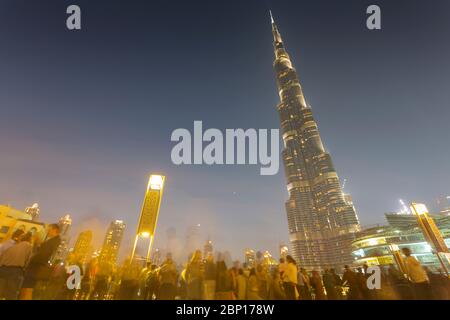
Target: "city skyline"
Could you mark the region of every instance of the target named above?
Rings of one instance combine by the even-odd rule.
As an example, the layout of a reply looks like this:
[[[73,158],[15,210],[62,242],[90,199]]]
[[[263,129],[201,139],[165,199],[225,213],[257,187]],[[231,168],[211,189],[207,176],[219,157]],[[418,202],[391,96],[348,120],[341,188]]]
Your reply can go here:
[[[96,5],[80,1],[86,16],[86,29],[76,36],[52,29],[60,23],[56,10],[45,4],[27,4],[37,16],[21,11],[26,4],[1,4],[14,13],[2,18],[0,36],[11,51],[0,53],[0,63],[7,72],[0,76],[0,104],[11,120],[0,128],[1,149],[7,151],[0,164],[5,177],[0,184],[0,203],[22,209],[37,201],[40,206],[40,220],[56,222],[65,211],[73,216],[72,237],[90,224],[105,226],[114,219],[125,220],[127,227],[122,246],[126,252],[132,246],[131,235],[136,229],[148,173],[161,172],[167,176],[166,193],[162,203],[155,247],[164,247],[165,230],[172,226],[184,232],[191,220],[204,226],[206,234],[215,234],[214,248],[228,248],[241,258],[244,247],[267,249],[274,255],[280,242],[288,242],[286,215],[283,204],[287,197],[283,169],[274,177],[259,177],[256,166],[230,167],[176,167],[170,163],[170,130],[191,125],[193,120],[204,120],[208,127],[229,128],[279,128],[276,86],[273,80],[271,38],[267,7],[254,2],[221,4],[218,8],[181,5],[179,11],[167,5],[156,8],[161,15],[150,19],[143,13],[156,9],[141,3],[121,12],[117,2],[108,2],[112,9],[106,14]],[[340,177],[348,180],[346,190],[351,193],[362,225],[382,223],[383,213],[398,209],[398,198],[432,203],[433,198],[449,193],[447,132],[450,70],[445,62],[450,49],[445,39],[447,22],[439,16],[429,20],[430,9],[418,5],[407,12],[417,18],[414,26],[404,26],[392,22],[401,11],[382,2],[386,12],[384,29],[376,35],[364,30],[364,6],[351,1],[346,8],[327,3],[336,13],[323,12],[320,5],[281,1],[272,7],[300,76],[325,142],[325,149],[331,153]],[[10,18],[20,13],[31,24],[40,24],[43,28],[31,30]],[[7,33],[10,28],[25,35],[23,40],[14,40]],[[342,21],[349,16],[356,17],[359,11],[361,23]],[[307,16],[323,16],[320,25]],[[183,34],[187,37],[180,40],[179,33],[184,25]],[[123,18],[121,27],[112,22]],[[443,11],[449,5],[439,2]],[[167,58],[166,64],[155,63]],[[335,23],[341,27],[331,31]],[[98,36],[106,36],[96,43]]]

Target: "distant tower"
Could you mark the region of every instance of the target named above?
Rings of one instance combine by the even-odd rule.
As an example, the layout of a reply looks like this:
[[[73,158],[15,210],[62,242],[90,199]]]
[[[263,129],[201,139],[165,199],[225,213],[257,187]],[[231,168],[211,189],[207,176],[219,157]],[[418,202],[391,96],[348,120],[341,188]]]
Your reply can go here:
[[[121,243],[123,238],[125,227],[125,223],[121,220],[116,220],[111,222],[107,230],[101,251],[99,255],[99,262],[108,264],[113,266],[117,263],[117,259]]]
[[[282,153],[289,197],[285,204],[287,213],[290,241],[293,257],[303,267],[307,269],[339,268],[354,261],[351,255],[351,242],[360,228],[359,222],[353,206],[346,201],[335,169],[330,155],[325,149],[320,136],[317,124],[313,117],[311,106],[306,102],[297,72],[286,49],[276,23],[271,14],[271,20],[275,58],[273,66],[275,71],[280,102],[277,107],[280,118],[284,147]]]
[[[204,250],[203,257],[206,258],[211,255],[213,255],[213,246],[212,242],[208,236],[208,239],[205,244],[204,246]]]
[[[26,207],[25,209],[25,213],[29,214],[34,222],[39,220],[40,212],[39,204],[38,203],[34,203],[31,207]]]
[[[251,249],[247,248],[246,250],[245,248],[245,255],[244,260],[246,265],[250,268],[255,266],[256,258],[255,251]]]
[[[72,220],[69,214],[67,214],[60,219],[58,225],[59,223],[60,231],[60,235],[62,238],[67,236],[71,225],[72,224]]]
[[[88,231],[81,232],[78,236],[74,247],[73,254],[76,261],[82,263],[80,264],[84,264],[87,262],[92,246],[91,244],[93,235],[92,231],[88,230]]]
[[[61,217],[58,224],[60,229],[60,234],[61,242],[57,250],[52,259],[53,263],[57,260],[59,260],[64,261],[66,258],[68,254],[69,249],[68,248],[69,240],[70,240],[69,236],[69,232],[72,222],[72,220],[69,214],[64,215],[66,216]]]
[[[189,227],[186,234],[185,251],[186,254],[190,256],[193,253],[201,248],[200,235],[200,229],[201,225],[197,224]]]

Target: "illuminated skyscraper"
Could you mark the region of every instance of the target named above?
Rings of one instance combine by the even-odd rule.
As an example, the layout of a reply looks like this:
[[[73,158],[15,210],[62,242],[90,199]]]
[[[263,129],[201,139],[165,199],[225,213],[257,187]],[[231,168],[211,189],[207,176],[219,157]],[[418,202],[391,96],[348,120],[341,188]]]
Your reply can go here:
[[[61,242],[56,252],[53,257],[52,261],[54,262],[57,260],[64,260],[67,256],[69,248],[68,249],[69,240],[70,240],[69,236],[69,232],[72,222],[72,220],[69,214],[64,215],[66,216],[61,217],[58,224],[60,229],[60,234]]]
[[[256,258],[255,251],[251,249],[247,248],[246,250],[245,248],[245,258],[244,260],[248,267],[253,267],[255,266]]]
[[[271,16],[275,56],[274,66],[279,94],[280,102],[277,107],[279,113],[284,147],[282,154],[289,196],[286,206],[292,255],[302,267],[310,269],[315,268],[338,267],[351,262],[351,241],[360,228],[359,222],[353,206],[345,198],[335,169],[329,153],[325,150],[315,121],[312,114],[311,106],[306,103],[297,73],[285,48],[276,24]]]
[[[120,220],[116,220],[111,222],[106,233],[102,248],[99,257],[99,261],[102,263],[107,263],[112,265],[116,265],[118,254],[122,240],[125,228],[125,223]]]
[[[59,220],[60,234],[61,237],[67,237],[68,235],[69,230],[72,223],[72,220],[69,214],[68,214],[64,216]]]
[[[212,242],[208,236],[208,239],[205,244],[204,247],[203,257],[206,258],[211,255],[213,255],[213,246]]]
[[[81,232],[78,236],[74,247],[73,254],[76,260],[82,264],[86,263],[89,255],[92,249],[91,240],[92,242],[92,235],[93,237],[92,231],[88,230],[88,231]]]

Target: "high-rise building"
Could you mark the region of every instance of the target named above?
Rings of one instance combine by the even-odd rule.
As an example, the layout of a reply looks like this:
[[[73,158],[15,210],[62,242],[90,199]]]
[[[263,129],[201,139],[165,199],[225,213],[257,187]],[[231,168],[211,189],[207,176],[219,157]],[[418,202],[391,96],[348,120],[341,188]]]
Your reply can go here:
[[[34,203],[31,207],[27,207],[25,208],[25,212],[30,215],[33,221],[37,221],[39,220],[40,210],[39,205],[38,203]]]
[[[205,244],[204,247],[203,257],[206,258],[211,255],[213,255],[213,246],[212,242],[208,236],[208,239]]]
[[[277,108],[279,113],[284,147],[282,154],[289,197],[286,203],[287,214],[292,255],[302,267],[320,269],[330,267],[337,268],[352,261],[351,254],[351,243],[355,233],[361,229],[353,205],[346,200],[330,155],[324,148],[317,125],[312,114],[311,106],[307,104],[296,71],[286,50],[277,26],[271,16],[275,56],[274,67],[280,100]]]
[[[197,250],[201,250],[200,231],[201,224],[196,224],[198,225],[193,225],[189,227],[188,228],[186,234],[185,250],[183,251],[188,255],[194,254],[193,253]]]
[[[69,250],[68,246],[70,238],[69,237],[69,232],[72,222],[72,220],[69,214],[64,215],[66,216],[61,217],[58,223],[60,230],[60,234],[61,242],[59,246],[52,259],[53,263],[57,260],[65,260],[68,254]]]
[[[82,264],[86,263],[90,254],[92,249],[92,245],[91,244],[93,235],[92,231],[88,230],[80,233],[78,236],[74,247],[73,254],[76,261],[81,263]]]
[[[124,233],[125,227],[125,223],[121,220],[116,220],[111,222],[107,230],[101,251],[99,255],[99,262],[108,264],[112,265],[116,264],[119,251],[122,240]]]
[[[60,230],[60,235],[61,237],[65,237],[68,236],[69,230],[72,223],[72,220],[69,214],[68,214],[60,218],[58,225],[59,225]]]
[[[244,260],[247,266],[250,267],[254,267],[256,262],[256,258],[255,251],[252,249],[247,248],[246,250],[245,248],[245,255]]]

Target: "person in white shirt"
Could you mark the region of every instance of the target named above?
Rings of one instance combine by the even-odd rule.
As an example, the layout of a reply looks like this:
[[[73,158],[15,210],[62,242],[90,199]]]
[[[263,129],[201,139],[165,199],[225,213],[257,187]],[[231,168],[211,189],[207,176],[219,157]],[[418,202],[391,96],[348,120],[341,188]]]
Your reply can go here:
[[[408,248],[403,248],[402,251],[405,256],[404,263],[407,275],[411,282],[412,282],[416,299],[423,300],[430,299],[431,295],[429,280],[426,272],[419,262],[415,257],[411,255],[411,250]]]

